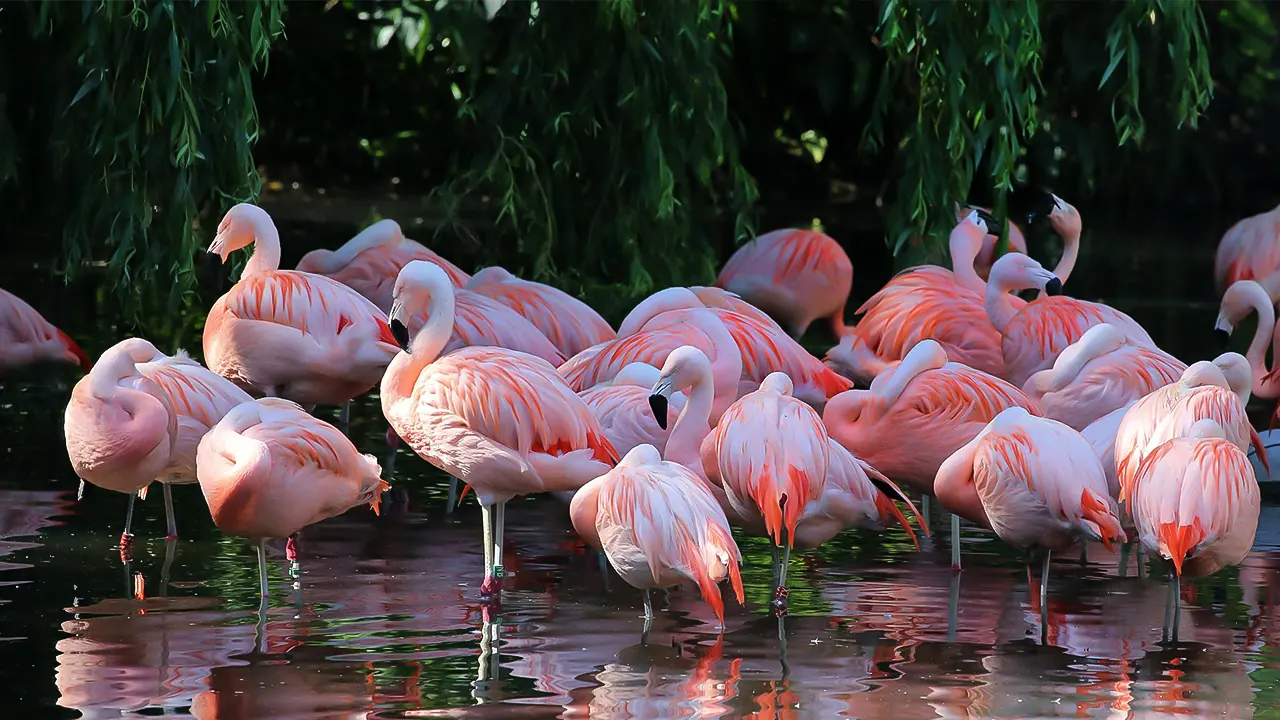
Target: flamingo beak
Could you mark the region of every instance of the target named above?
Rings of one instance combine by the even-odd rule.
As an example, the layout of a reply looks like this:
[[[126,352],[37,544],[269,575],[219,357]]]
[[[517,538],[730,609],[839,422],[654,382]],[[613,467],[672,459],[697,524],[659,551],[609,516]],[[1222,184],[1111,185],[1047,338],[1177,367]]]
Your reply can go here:
[[[1218,341],[1219,348],[1224,351],[1228,349],[1233,329],[1232,325],[1220,316],[1215,325],[1214,333]]]
[[[656,393],[649,396],[648,400],[655,419],[661,429],[666,430],[668,425],[668,400],[666,396],[658,393]]]
[[[406,326],[397,318],[391,318],[388,324],[397,343],[404,352],[410,353],[410,335]]]
[[[1044,290],[1048,296],[1058,296],[1063,294],[1063,286],[1061,280],[1054,275],[1045,285]]]

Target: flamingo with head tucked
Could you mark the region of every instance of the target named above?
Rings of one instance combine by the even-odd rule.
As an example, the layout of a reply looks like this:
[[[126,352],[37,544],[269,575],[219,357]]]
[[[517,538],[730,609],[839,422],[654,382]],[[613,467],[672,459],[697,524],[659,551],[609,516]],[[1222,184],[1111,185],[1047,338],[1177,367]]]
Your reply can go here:
[[[399,224],[388,218],[371,224],[337,250],[319,249],[308,252],[298,263],[296,270],[329,277],[352,288],[375,304],[385,313],[390,310],[393,286],[400,269],[409,262],[415,260],[426,260],[441,266],[449,276],[456,288],[467,286],[470,276],[455,265],[426,247],[405,237]]]
[[[43,362],[65,363],[78,366],[87,373],[92,368],[92,361],[72,338],[43,318],[34,308],[13,294],[0,289],[0,375],[22,367]]]
[[[482,507],[486,564],[481,594],[487,601],[499,598],[502,573],[502,544],[506,502],[515,496],[540,492],[575,491],[590,480],[607,473],[619,459],[590,410],[546,361],[528,354],[496,347],[466,347],[445,355],[440,354],[452,332],[454,313],[454,289],[444,271],[429,262],[413,261],[402,270],[395,287],[390,323],[404,350],[393,359],[382,380],[380,396],[384,415],[401,438],[428,462],[473,487]],[[406,323],[421,315],[429,318],[422,327],[410,329]]]
[[[467,282],[466,289],[489,297],[519,313],[544,335],[566,359],[588,348],[616,337],[616,333],[602,317],[582,301],[554,287],[517,278],[503,268],[494,266],[482,269]]]
[[[853,267],[847,254],[836,240],[818,231],[785,229],[766,233],[741,246],[724,265],[716,282],[717,286],[733,293],[777,319],[793,337],[799,338],[814,320],[824,317],[829,321],[833,334],[838,338],[846,332],[843,314],[852,285]]]
[[[681,393],[672,393],[663,421],[656,419],[648,399],[652,388],[660,377],[659,369],[647,364],[638,362],[627,365],[615,378],[578,393],[599,421],[602,430],[616,450],[623,455],[641,444],[651,444],[663,453],[678,417],[686,404],[686,397]]]
[[[208,251],[226,261],[231,252],[251,245],[255,248],[238,283],[212,305],[203,331],[203,353],[210,369],[242,387],[305,404],[343,405],[345,418],[350,400],[375,386],[397,348],[382,310],[350,287],[327,277],[304,272],[278,269],[281,251],[278,231],[265,211],[254,205],[240,203],[227,212]]]
[[[1272,305],[1280,301],[1280,205],[1272,210],[1240,220],[1228,229],[1221,240],[1215,254],[1214,275],[1218,292],[1222,293],[1240,280],[1256,280],[1270,296]]]
[[[1039,371],[1029,378],[1023,388],[1027,395],[1039,403],[1044,416],[1060,421],[1077,430],[1082,430],[1100,417],[1140,399],[1155,390],[1176,381],[1186,369],[1185,364],[1160,350],[1131,344],[1114,326],[1104,323],[1089,328],[1077,341],[1066,348],[1055,360],[1052,368]]]

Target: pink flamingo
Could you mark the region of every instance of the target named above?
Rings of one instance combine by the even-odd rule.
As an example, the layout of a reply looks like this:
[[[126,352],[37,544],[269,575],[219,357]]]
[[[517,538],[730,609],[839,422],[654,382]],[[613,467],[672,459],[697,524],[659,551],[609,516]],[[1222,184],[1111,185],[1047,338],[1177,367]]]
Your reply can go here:
[[[1262,285],[1273,303],[1280,302],[1280,205],[1272,210],[1241,220],[1228,229],[1220,242],[1215,255],[1214,273],[1217,289],[1220,294],[1240,280],[1253,280]]]
[[[1241,563],[1253,547],[1260,511],[1260,490],[1252,468],[1245,454],[1222,427],[1209,418],[1195,421],[1185,436],[1172,438],[1152,450],[1142,461],[1135,475],[1131,506],[1143,550],[1172,562],[1164,627],[1172,627],[1173,639],[1177,639],[1181,576],[1209,576],[1224,567]]]
[[[1127,410],[1136,403],[1131,402],[1098,418],[1080,431],[1082,436],[1092,447],[1102,466],[1107,479],[1109,494],[1119,501],[1120,488],[1116,473],[1115,450],[1116,435]]]
[[[404,350],[393,359],[382,380],[380,393],[383,411],[395,432],[426,461],[473,487],[482,507],[486,564],[481,593],[486,600],[499,598],[505,506],[512,497],[537,492],[576,491],[591,479],[605,474],[619,459],[587,405],[568,387],[552,365],[534,356],[501,348],[472,346],[441,356],[454,322],[454,289],[444,271],[431,263],[415,260],[402,269],[396,285],[390,323]],[[420,315],[424,305],[428,321],[411,335],[404,321]]]
[[[170,484],[196,483],[196,448],[203,435],[235,406],[252,399],[233,384],[196,363],[180,350],[174,358],[164,355],[145,339],[131,338],[116,344],[102,355],[97,366],[75,386],[64,415],[64,432],[71,464],[80,478],[101,487],[129,494],[125,528],[121,538],[122,549],[129,546],[135,494],[157,479],[163,486],[169,539],[177,536]]]
[[[651,588],[667,588],[687,580],[696,584],[723,628],[724,604],[718,584],[729,577],[739,604],[745,603],[740,570],[741,556],[724,513],[702,483],[689,469],[675,463],[663,461],[656,447],[643,443],[630,450],[615,468],[580,487],[570,505],[570,517],[577,533],[591,546],[602,550],[620,577],[631,586],[643,590],[646,633],[654,617],[650,594]]]
[[[702,304],[707,307],[728,310],[750,317],[766,325],[772,326],[782,330],[781,326],[771,317],[766,313],[735,294],[716,286],[688,286],[688,290],[693,293]]]
[[[1260,284],[1251,280],[1241,280],[1232,284],[1224,293],[1214,330],[1229,338],[1236,325],[1250,314],[1257,313],[1257,327],[1245,355],[1252,371],[1252,394],[1262,398],[1271,399],[1280,398],[1280,372],[1268,371],[1266,357],[1269,340],[1275,348],[1280,348],[1280,334],[1276,333],[1276,315],[1272,299]],[[1273,356],[1273,367],[1280,359],[1280,353]]]
[[[536,327],[517,311],[488,296],[465,289],[456,289],[455,295],[454,320],[452,334],[441,354],[446,354],[466,346],[484,346],[501,347],[526,353],[543,359],[555,366],[564,362],[564,357],[553,343]],[[427,307],[417,309],[409,325],[419,327],[427,323]]]
[[[1213,419],[1227,434],[1227,438],[1244,450],[1251,444],[1258,450],[1260,459],[1265,463],[1265,450],[1245,411],[1251,379],[1248,362],[1237,353],[1225,353],[1212,362],[1202,361],[1192,364],[1177,382],[1159,389],[1138,401],[1125,414],[1116,433],[1115,448],[1116,469],[1120,501],[1128,501],[1133,492],[1138,469],[1143,460],[1152,450],[1171,439],[1186,435],[1194,423],[1203,419]]]
[[[761,321],[754,316],[714,306],[709,311],[722,322],[737,345],[742,359],[742,374],[738,384],[738,396],[755,390],[767,375],[773,372],[783,372],[793,379],[796,397],[821,411],[829,398],[852,387],[851,383],[824,365],[774,323]],[[681,322],[685,311],[705,307],[702,300],[690,288],[673,287],[654,293],[635,307],[619,326],[619,337],[625,337],[644,329],[658,328]]]
[[[726,289],[776,318],[796,338],[802,336],[809,325],[818,318],[828,318],[833,334],[838,338],[846,332],[843,314],[852,285],[853,267],[847,254],[836,240],[818,231],[785,229],[766,233],[741,246],[724,265],[715,285]]]
[[[200,441],[197,451],[197,478],[216,525],[225,534],[257,539],[261,597],[268,597],[265,539],[291,536],[303,528],[366,503],[377,513],[381,495],[390,486],[380,478],[381,469],[373,456],[361,454],[339,429],[308,414],[298,404],[279,398],[266,398],[241,404],[226,414]]]
[[[653,366],[643,363],[633,363],[628,365],[612,380],[595,386],[579,394],[597,419],[605,436],[619,453],[624,454],[642,444],[654,445],[663,454],[679,414],[686,405],[686,397],[680,393],[674,393],[665,412],[666,418],[661,424],[655,417],[648,399],[651,394],[650,390],[658,381],[661,372]]]
[[[996,258],[995,250],[1000,238],[997,235],[989,233],[984,239],[981,250],[974,258],[972,264],[976,273],[985,281]],[[1007,252],[1017,252],[1028,255],[1028,248],[1024,234],[1014,222],[1008,222],[1009,239]],[[1052,220],[1052,210],[1061,207],[1055,203],[1062,202],[1055,196],[1044,196],[1050,207],[1046,208],[1039,207],[1030,215],[1029,219],[1034,219],[1035,215],[1042,213],[1049,214]],[[956,205],[956,220],[960,222],[971,210],[980,210],[985,214],[990,215],[992,209],[973,206]],[[1070,246],[1064,246],[1064,251],[1070,251]],[[1076,235],[1077,241],[1079,234],[1078,229]]]
[[[1052,367],[1059,354],[1082,336],[1089,327],[1104,323],[1112,325],[1133,345],[1155,348],[1155,344],[1143,328],[1127,315],[1109,306],[1062,296],[1062,281],[1031,258],[1020,254],[1008,254],[995,261],[987,287],[984,303],[990,322],[1002,334],[1002,353],[1005,363],[1005,378],[1021,388],[1035,372]],[[1020,307],[1009,292],[1029,288],[1043,289],[1050,297],[1042,297]]]
[[[822,417],[830,436],[862,460],[913,491],[933,495],[935,474],[943,461],[970,440],[1000,412],[1015,405],[1039,414],[1038,404],[1009,383],[961,364],[949,362],[946,353],[938,343],[927,339],[914,346],[901,363],[876,378],[869,390],[853,390],[836,396],[828,404]]]
[[[899,499],[906,504],[927,535],[929,531],[926,521],[903,491],[894,483],[870,465],[857,458],[840,444],[828,438],[830,464],[821,495],[816,501],[809,502],[795,529],[795,546],[802,548],[817,548],[846,529],[856,527],[879,531],[895,523],[904,529],[918,550],[919,542],[907,519],[894,502]]]
[[[255,205],[239,204],[227,211],[209,251],[225,261],[231,252],[251,245],[255,247],[239,282],[214,303],[203,332],[204,355],[210,369],[242,387],[305,404],[343,405],[343,426],[349,413],[349,400],[375,386],[397,348],[382,310],[351,288],[327,277],[297,271],[279,270],[280,249],[279,234],[267,213]]]
[[[634,362],[642,362],[661,368],[670,352],[686,344],[698,348],[710,359],[714,380],[714,399],[711,411],[712,422],[716,421],[738,396],[739,383],[743,373],[743,357],[733,336],[711,309],[694,308],[682,311],[674,321],[653,327],[638,328],[631,334],[620,333],[617,339],[589,349],[566,361],[558,370],[572,389],[579,392],[612,379],[626,366]]]
[[[986,517],[987,525],[1005,542],[1017,548],[1044,550],[1040,589],[1041,612],[1047,612],[1047,588],[1051,552],[1067,548],[1080,538],[1099,540],[1110,549],[1112,541],[1126,542],[1115,500],[1109,495],[1105,474],[1090,445],[1076,431],[1055,420],[1033,416],[1022,407],[1011,407],[1001,412],[980,433],[949,457],[938,469],[935,487],[939,500],[946,507],[967,518]]]
[[[490,297],[522,315],[547,338],[552,342],[564,357],[570,357],[594,345],[614,339],[617,334],[602,317],[582,301],[554,287],[517,278],[501,267],[488,267],[475,274],[466,286],[468,290]]]
[[[781,611],[787,604],[786,572],[795,538],[795,529],[808,504],[821,498],[830,463],[828,438],[820,416],[809,406],[791,396],[792,383],[784,373],[771,373],[757,390],[742,397],[729,408],[709,438],[716,462],[713,468],[704,458],[704,467],[713,482],[720,482],[725,488],[729,502],[744,520],[748,532],[769,537],[775,546],[783,548],[781,563],[774,562],[777,591],[772,605]]]
[[[299,262],[295,270],[312,274],[323,275],[350,287],[379,307],[384,313],[389,312],[392,300],[392,289],[399,270],[412,260],[426,260],[441,266],[448,274],[455,287],[464,288],[470,280],[469,275],[441,256],[413,240],[406,239],[399,224],[390,219],[384,219],[370,225],[337,250],[319,249],[308,252]]]
[[[0,375],[29,365],[44,362],[56,362],[76,365],[87,373],[92,367],[91,360],[72,338],[46,320],[31,306],[13,294],[0,289]]]
[[[1053,367],[1033,374],[1023,387],[1025,393],[1039,403],[1045,417],[1060,421],[1077,430],[1082,430],[1100,417],[1140,399],[1156,389],[1177,381],[1188,366],[1160,350],[1131,344],[1123,334],[1105,322],[1090,328],[1056,358]]]

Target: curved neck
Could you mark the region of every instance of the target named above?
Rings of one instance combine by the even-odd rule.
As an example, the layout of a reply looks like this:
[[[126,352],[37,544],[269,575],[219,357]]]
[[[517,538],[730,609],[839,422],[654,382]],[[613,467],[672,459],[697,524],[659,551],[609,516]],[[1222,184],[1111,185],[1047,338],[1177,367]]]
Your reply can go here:
[[[1266,354],[1268,340],[1272,338],[1273,348],[1273,366],[1280,363],[1280,328],[1276,328],[1276,318],[1275,311],[1268,296],[1264,295],[1255,299],[1253,305],[1258,317],[1257,326],[1254,336],[1246,353],[1254,378],[1255,389],[1261,385],[1262,378],[1267,375]]]
[[[998,277],[993,276],[989,279],[984,297],[984,305],[989,319],[993,326],[1003,334],[1018,310],[1018,306],[1014,301],[1016,297],[1010,294],[1017,286]]]
[[[253,252],[242,273],[242,279],[261,272],[279,270],[281,251],[279,234],[273,222],[264,214],[263,218],[255,217],[251,220],[254,231],[254,247]]]
[[[705,304],[691,291],[681,287],[674,287],[652,294],[636,306],[624,319],[618,328],[617,337],[626,337],[639,331],[652,319],[663,313],[677,309],[706,308]]]
[[[455,311],[455,302],[452,286],[446,288],[437,288],[432,290],[426,309],[428,316],[426,323],[413,334],[408,351],[399,352],[388,366],[381,384],[381,394],[385,410],[389,401],[410,396],[422,370],[436,360],[448,342],[453,330]],[[403,322],[410,313],[402,309],[393,309],[392,319]],[[422,312],[412,312],[412,318],[420,317]]]
[[[1061,236],[1063,240],[1063,253],[1054,270],[1054,275],[1065,285],[1070,274],[1073,270],[1078,258],[1080,246],[1080,230],[1076,230]]]
[[[958,230],[953,233],[950,245],[950,251],[952,263],[952,271],[958,284],[979,294],[985,292],[986,284],[978,274],[974,266],[977,254],[974,250],[974,244],[959,234],[963,231]],[[981,249],[981,243],[977,243],[977,249]],[[975,228],[974,232],[980,232]]]
[[[895,403],[910,381],[923,372],[944,367],[947,361],[944,355],[939,357],[932,353],[918,352],[912,350],[898,365],[887,372],[881,374],[872,381],[870,392],[886,406]]]
[[[701,459],[701,443],[710,431],[709,421],[714,399],[714,380],[709,364],[696,368],[697,376],[689,389],[686,404],[678,416],[665,447],[665,459],[685,465],[700,475]]]

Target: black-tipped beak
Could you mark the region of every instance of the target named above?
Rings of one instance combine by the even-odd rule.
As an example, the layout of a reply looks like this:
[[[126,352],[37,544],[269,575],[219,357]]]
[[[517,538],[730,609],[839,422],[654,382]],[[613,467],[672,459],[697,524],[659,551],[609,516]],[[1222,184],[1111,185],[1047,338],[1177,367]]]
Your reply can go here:
[[[1220,328],[1215,328],[1214,333],[1217,339],[1219,348],[1224,351],[1228,349],[1231,337],[1231,333],[1224,329]]]
[[[987,227],[988,234],[1000,237],[1002,230],[1002,223],[992,215],[983,210],[974,208],[977,215],[984,222]]]
[[[1063,294],[1063,286],[1061,280],[1055,276],[1048,281],[1045,286],[1045,291],[1048,296],[1058,296]]]
[[[649,396],[649,402],[651,409],[658,424],[661,429],[666,430],[668,425],[668,400],[664,395],[658,394],[653,394]]]
[[[1035,205],[1027,216],[1027,225],[1032,224],[1037,218],[1047,216],[1053,212],[1058,206],[1057,202],[1052,194],[1046,192],[1037,200]]]
[[[393,337],[395,338],[401,349],[407,353],[410,352],[410,336],[407,327],[397,318],[391,318],[389,324]]]

